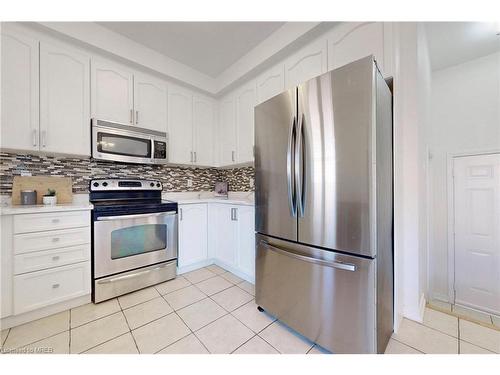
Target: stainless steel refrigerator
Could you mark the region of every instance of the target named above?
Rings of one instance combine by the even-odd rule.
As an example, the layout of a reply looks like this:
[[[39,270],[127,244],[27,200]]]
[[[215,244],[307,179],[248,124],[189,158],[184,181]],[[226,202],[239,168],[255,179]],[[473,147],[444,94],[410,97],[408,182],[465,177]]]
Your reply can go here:
[[[393,176],[392,95],[373,58],[369,56],[324,74],[268,100],[255,108],[256,260],[256,301],[259,306],[314,342],[335,353],[383,353],[393,330]]]

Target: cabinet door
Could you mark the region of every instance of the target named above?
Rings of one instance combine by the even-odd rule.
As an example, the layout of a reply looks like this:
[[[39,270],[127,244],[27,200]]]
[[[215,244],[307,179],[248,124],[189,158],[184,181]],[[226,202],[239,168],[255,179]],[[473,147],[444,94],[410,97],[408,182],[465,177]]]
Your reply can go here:
[[[1,40],[1,130],[0,144],[2,148],[7,148],[23,150],[38,150],[39,142],[39,62],[38,41],[23,35],[10,32],[2,29]]]
[[[193,101],[193,127],[194,135],[193,139],[194,147],[194,161],[195,165],[210,166],[214,165],[214,143],[215,121],[215,104],[211,99],[199,96],[194,96]]]
[[[93,59],[92,61],[91,82],[92,80],[91,92],[92,117],[131,125],[134,121],[133,117],[133,74],[125,68],[108,61]]]
[[[179,206],[179,243],[178,264],[179,268],[185,267],[202,261],[207,259],[208,255],[208,225],[207,218],[208,216],[206,204],[190,204]]]
[[[40,150],[54,152],[82,155],[90,155],[90,78],[89,70],[90,58],[82,53],[63,47],[41,42],[40,47],[40,123],[41,139]]]
[[[285,61],[285,83],[287,89],[297,85],[317,76],[327,71],[327,42],[323,39],[318,39],[318,40],[306,46],[297,52]]]
[[[148,129],[166,132],[167,128],[167,88],[165,82],[142,74],[134,74],[134,95],[135,125]]]
[[[214,237],[215,257],[224,264],[232,267],[236,267],[237,263],[236,253],[237,249],[237,221],[234,220],[234,216],[231,215],[233,206],[226,204],[216,204],[214,208],[214,214],[213,216],[215,220],[213,224]]]
[[[381,70],[383,71],[384,63],[384,24],[380,22],[365,22],[363,23],[346,23],[341,25],[334,29],[328,38],[328,69],[331,70],[342,66],[372,54],[374,55]]]
[[[284,64],[279,64],[260,75],[257,79],[257,105],[265,101],[274,96],[279,94],[285,90],[284,73]]]
[[[234,164],[236,161],[236,133],[235,110],[234,100],[232,96],[221,99],[219,113],[219,128],[220,150],[220,165],[224,166]]]
[[[236,106],[237,141],[237,163],[252,162],[253,160],[254,130],[254,109],[256,101],[255,96],[255,86],[253,82],[252,84],[248,85],[239,91],[235,96]]]
[[[252,279],[255,277],[255,237],[254,224],[255,222],[254,207],[250,206],[238,206],[236,209],[236,215],[238,230],[238,240],[237,244],[238,250],[238,268]]]
[[[176,86],[170,86],[168,92],[168,121],[169,143],[169,163],[190,164],[193,162],[193,149],[192,145],[193,141],[192,109],[192,94],[188,91]]]

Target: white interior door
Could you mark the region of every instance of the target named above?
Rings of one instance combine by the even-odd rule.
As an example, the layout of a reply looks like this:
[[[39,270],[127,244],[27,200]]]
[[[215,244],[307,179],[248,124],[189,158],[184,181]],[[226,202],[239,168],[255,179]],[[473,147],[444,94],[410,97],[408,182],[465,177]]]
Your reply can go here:
[[[455,272],[455,303],[463,305],[493,313],[500,314],[500,154],[460,157],[454,158],[454,180]]]

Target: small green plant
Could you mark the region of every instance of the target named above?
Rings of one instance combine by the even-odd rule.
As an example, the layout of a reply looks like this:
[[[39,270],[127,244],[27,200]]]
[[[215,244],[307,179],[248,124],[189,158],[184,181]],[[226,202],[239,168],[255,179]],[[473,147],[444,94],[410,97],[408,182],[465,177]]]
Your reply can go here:
[[[56,190],[50,189],[48,189],[46,194],[43,195],[45,196],[56,196]]]

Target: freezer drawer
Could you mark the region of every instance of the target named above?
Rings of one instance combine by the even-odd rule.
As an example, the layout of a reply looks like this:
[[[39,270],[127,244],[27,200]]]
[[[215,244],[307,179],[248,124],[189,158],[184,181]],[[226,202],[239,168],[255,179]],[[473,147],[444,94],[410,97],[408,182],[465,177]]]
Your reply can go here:
[[[344,255],[256,234],[257,253],[256,258],[256,303],[286,324],[311,340],[335,353],[376,353],[376,296],[375,292],[376,260]]]

